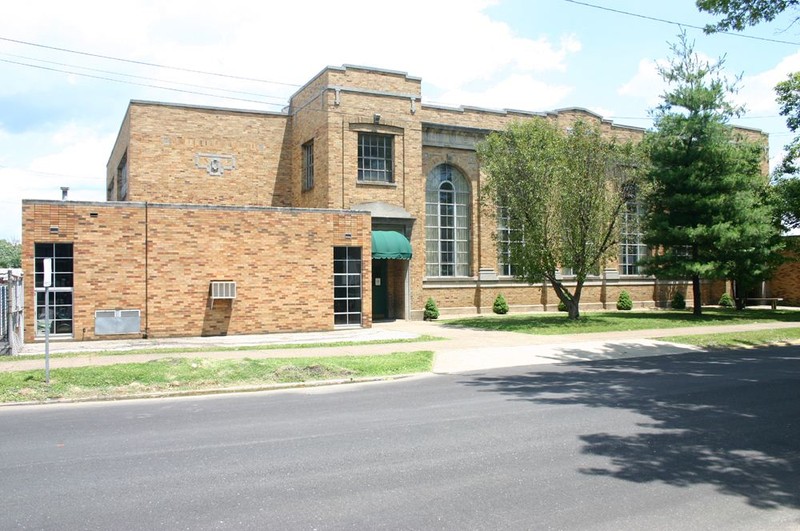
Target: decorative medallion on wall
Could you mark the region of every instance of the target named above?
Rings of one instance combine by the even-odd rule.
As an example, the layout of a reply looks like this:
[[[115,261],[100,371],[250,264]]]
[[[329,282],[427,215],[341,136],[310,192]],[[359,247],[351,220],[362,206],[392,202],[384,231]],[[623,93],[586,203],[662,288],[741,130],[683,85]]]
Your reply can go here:
[[[236,169],[236,161],[233,155],[212,154],[204,153],[197,153],[194,158],[196,167],[198,168],[205,169],[210,176],[222,176],[226,170],[230,171]]]

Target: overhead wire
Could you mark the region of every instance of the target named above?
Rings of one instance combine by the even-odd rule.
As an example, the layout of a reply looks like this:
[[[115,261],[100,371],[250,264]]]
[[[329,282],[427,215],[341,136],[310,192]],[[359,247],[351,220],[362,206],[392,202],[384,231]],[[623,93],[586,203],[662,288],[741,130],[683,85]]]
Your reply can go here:
[[[118,72],[53,61],[31,57],[5,53],[0,52],[0,55],[30,61],[66,67],[112,75],[132,78],[171,84],[224,92],[254,96],[270,99],[278,100],[285,104],[286,97],[273,96],[260,93],[237,90],[190,83],[181,81],[175,81]],[[25,63],[26,66],[36,66]]]
[[[124,58],[101,54],[48,45],[0,36],[0,41],[8,42],[67,53],[139,65],[173,70],[239,80],[286,86],[298,88],[303,85],[278,81],[261,79],[222,73],[161,64]]]
[[[562,0],[566,2],[582,6],[642,19],[659,22],[677,26],[705,31],[705,27],[641,14],[594,4],[577,0]],[[723,31],[715,31],[715,33],[734,37],[796,46],[800,46],[800,42],[789,41],[749,35],[738,33]]]

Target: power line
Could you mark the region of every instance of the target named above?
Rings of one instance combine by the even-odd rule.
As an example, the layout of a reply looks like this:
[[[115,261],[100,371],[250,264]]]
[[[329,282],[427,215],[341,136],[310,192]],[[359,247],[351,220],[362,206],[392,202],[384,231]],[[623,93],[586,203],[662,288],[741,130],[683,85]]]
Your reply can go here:
[[[298,88],[303,85],[261,79],[199,70],[181,67],[160,64],[128,59],[82,51],[58,47],[14,39],[6,37],[0,36],[0,40],[8,42],[79,55],[92,57],[140,65],[174,70],[192,73],[214,76],[218,77],[286,86]]]
[[[285,106],[286,98],[258,93],[214,87],[210,86],[148,77],[105,70],[58,62],[13,54],[9,54],[0,52],[0,55],[21,59],[60,66],[113,75],[163,83],[168,83],[172,84],[217,91],[261,97],[280,101]],[[30,65],[24,62],[24,65],[35,67],[37,65]]]
[[[638,18],[653,21],[689,28],[705,31],[705,27],[698,26],[640,14],[593,4],[576,0],[563,0],[566,2],[575,4],[600,10]],[[746,35],[738,33],[719,31],[718,33],[730,36],[749,39],[796,46],[800,45],[800,42],[796,42]]]
[[[280,107],[285,107],[284,103],[273,103],[260,100],[207,93],[172,87],[168,87],[144,83],[123,80],[73,71],[49,67],[5,59],[0,59],[1,62],[49,71],[59,72],[95,79],[112,82],[139,86],[188,94],[212,97],[224,99],[240,101]]]

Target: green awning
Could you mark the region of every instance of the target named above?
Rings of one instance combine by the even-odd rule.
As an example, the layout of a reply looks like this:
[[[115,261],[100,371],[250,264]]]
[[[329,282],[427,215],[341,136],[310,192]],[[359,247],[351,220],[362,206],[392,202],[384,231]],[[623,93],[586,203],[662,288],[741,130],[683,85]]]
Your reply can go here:
[[[393,231],[372,231],[372,259],[397,259],[410,260],[412,257],[412,250],[411,245],[407,238],[399,232]]]

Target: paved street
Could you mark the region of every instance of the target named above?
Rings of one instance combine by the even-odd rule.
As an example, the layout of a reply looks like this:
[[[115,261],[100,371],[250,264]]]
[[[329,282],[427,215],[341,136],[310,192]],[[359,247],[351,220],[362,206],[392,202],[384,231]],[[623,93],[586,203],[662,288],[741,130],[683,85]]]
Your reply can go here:
[[[499,369],[466,374],[431,375],[393,382],[280,392],[107,403],[0,408],[0,529],[615,529],[798,529],[800,520],[800,347],[784,347],[717,354],[701,353]]]

